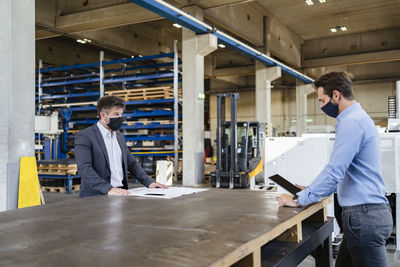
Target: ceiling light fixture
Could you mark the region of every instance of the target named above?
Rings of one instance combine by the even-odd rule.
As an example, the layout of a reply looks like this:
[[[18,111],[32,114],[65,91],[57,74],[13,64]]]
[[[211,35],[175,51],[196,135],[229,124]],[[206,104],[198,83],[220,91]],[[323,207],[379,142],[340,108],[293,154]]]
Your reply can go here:
[[[304,0],[307,5],[310,6],[314,5],[314,4],[313,0]],[[327,0],[315,0],[315,1],[320,3],[323,4],[327,2]]]
[[[218,44],[218,47],[223,48],[227,47],[223,44]]]
[[[334,33],[338,32],[339,31],[343,31],[343,32],[348,30],[346,26],[337,26],[335,27],[330,29],[331,32]]]
[[[306,4],[309,6],[313,5],[315,3],[311,0],[305,0]]]
[[[87,43],[91,43],[92,41],[88,39],[84,38],[85,39],[77,39],[76,42],[84,44]]]
[[[143,57],[143,55],[138,55],[138,57]]]
[[[176,23],[174,23],[173,26],[179,29],[179,28],[183,28],[182,27],[180,24]]]

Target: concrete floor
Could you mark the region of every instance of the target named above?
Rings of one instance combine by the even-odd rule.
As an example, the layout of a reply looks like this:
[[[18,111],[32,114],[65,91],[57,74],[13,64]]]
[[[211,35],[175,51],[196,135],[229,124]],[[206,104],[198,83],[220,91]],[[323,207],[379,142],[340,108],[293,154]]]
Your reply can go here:
[[[79,198],[79,192],[76,192],[73,194],[55,193],[47,192],[43,192],[46,203],[47,204],[56,203],[72,198]],[[388,259],[389,261],[389,267],[398,267],[400,266],[400,262],[394,262],[394,258],[395,246],[391,245],[387,248]],[[315,266],[315,261],[313,257],[309,256],[298,266],[303,267],[308,267]],[[138,186],[138,185],[129,183],[130,188]]]

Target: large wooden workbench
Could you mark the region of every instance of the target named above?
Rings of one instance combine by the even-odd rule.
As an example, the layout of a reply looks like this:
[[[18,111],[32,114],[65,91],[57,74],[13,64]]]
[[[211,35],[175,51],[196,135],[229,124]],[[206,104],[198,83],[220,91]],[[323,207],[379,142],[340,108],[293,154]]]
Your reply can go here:
[[[238,190],[209,189],[209,191],[170,200],[160,199],[145,199],[130,197],[104,196],[81,199],[71,199],[64,202],[0,213],[0,266],[145,266],[229,266],[236,263],[258,266],[261,261],[261,247],[272,240],[300,241],[302,237],[302,224],[305,220],[326,221],[325,206],[330,202],[330,198],[306,208],[289,208],[279,207],[276,196],[269,193]]]

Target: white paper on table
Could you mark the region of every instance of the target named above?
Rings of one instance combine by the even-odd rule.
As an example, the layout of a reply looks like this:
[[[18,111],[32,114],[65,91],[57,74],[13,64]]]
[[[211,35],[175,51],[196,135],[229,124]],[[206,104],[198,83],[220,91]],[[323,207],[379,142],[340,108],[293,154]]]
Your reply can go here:
[[[183,196],[183,195],[187,195],[196,193],[208,190],[208,189],[201,188],[203,189],[198,188],[180,187],[169,187],[168,189],[158,188],[152,188],[154,189],[143,187],[139,187],[141,188],[136,188],[128,190],[131,194],[126,196],[142,197],[157,198],[171,199]]]

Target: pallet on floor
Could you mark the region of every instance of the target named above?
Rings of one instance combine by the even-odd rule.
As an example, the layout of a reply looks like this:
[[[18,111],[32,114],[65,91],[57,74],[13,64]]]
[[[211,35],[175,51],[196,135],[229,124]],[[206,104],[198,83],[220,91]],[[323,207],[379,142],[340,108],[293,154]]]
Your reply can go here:
[[[38,164],[38,174],[51,175],[76,175],[77,171],[77,164]]]
[[[38,170],[38,174],[45,175],[76,175],[77,173],[77,171],[75,170]]]
[[[72,191],[79,191],[81,189],[81,185],[79,184],[75,185],[72,185]]]
[[[43,186],[41,187],[43,192],[55,192],[66,193],[67,191],[68,190],[64,187],[53,187]]]
[[[66,170],[77,169],[77,164],[69,164],[49,163],[50,164],[39,163],[38,166],[38,168],[43,169],[47,169]]]
[[[42,186],[41,188],[43,192],[52,192],[67,193],[67,188],[65,187],[58,187],[46,186]],[[81,185],[73,185],[72,187],[72,191],[79,191],[81,187]]]
[[[216,165],[212,164],[204,164],[204,173],[205,177],[209,179],[211,175],[211,172],[215,172],[216,170]]]

